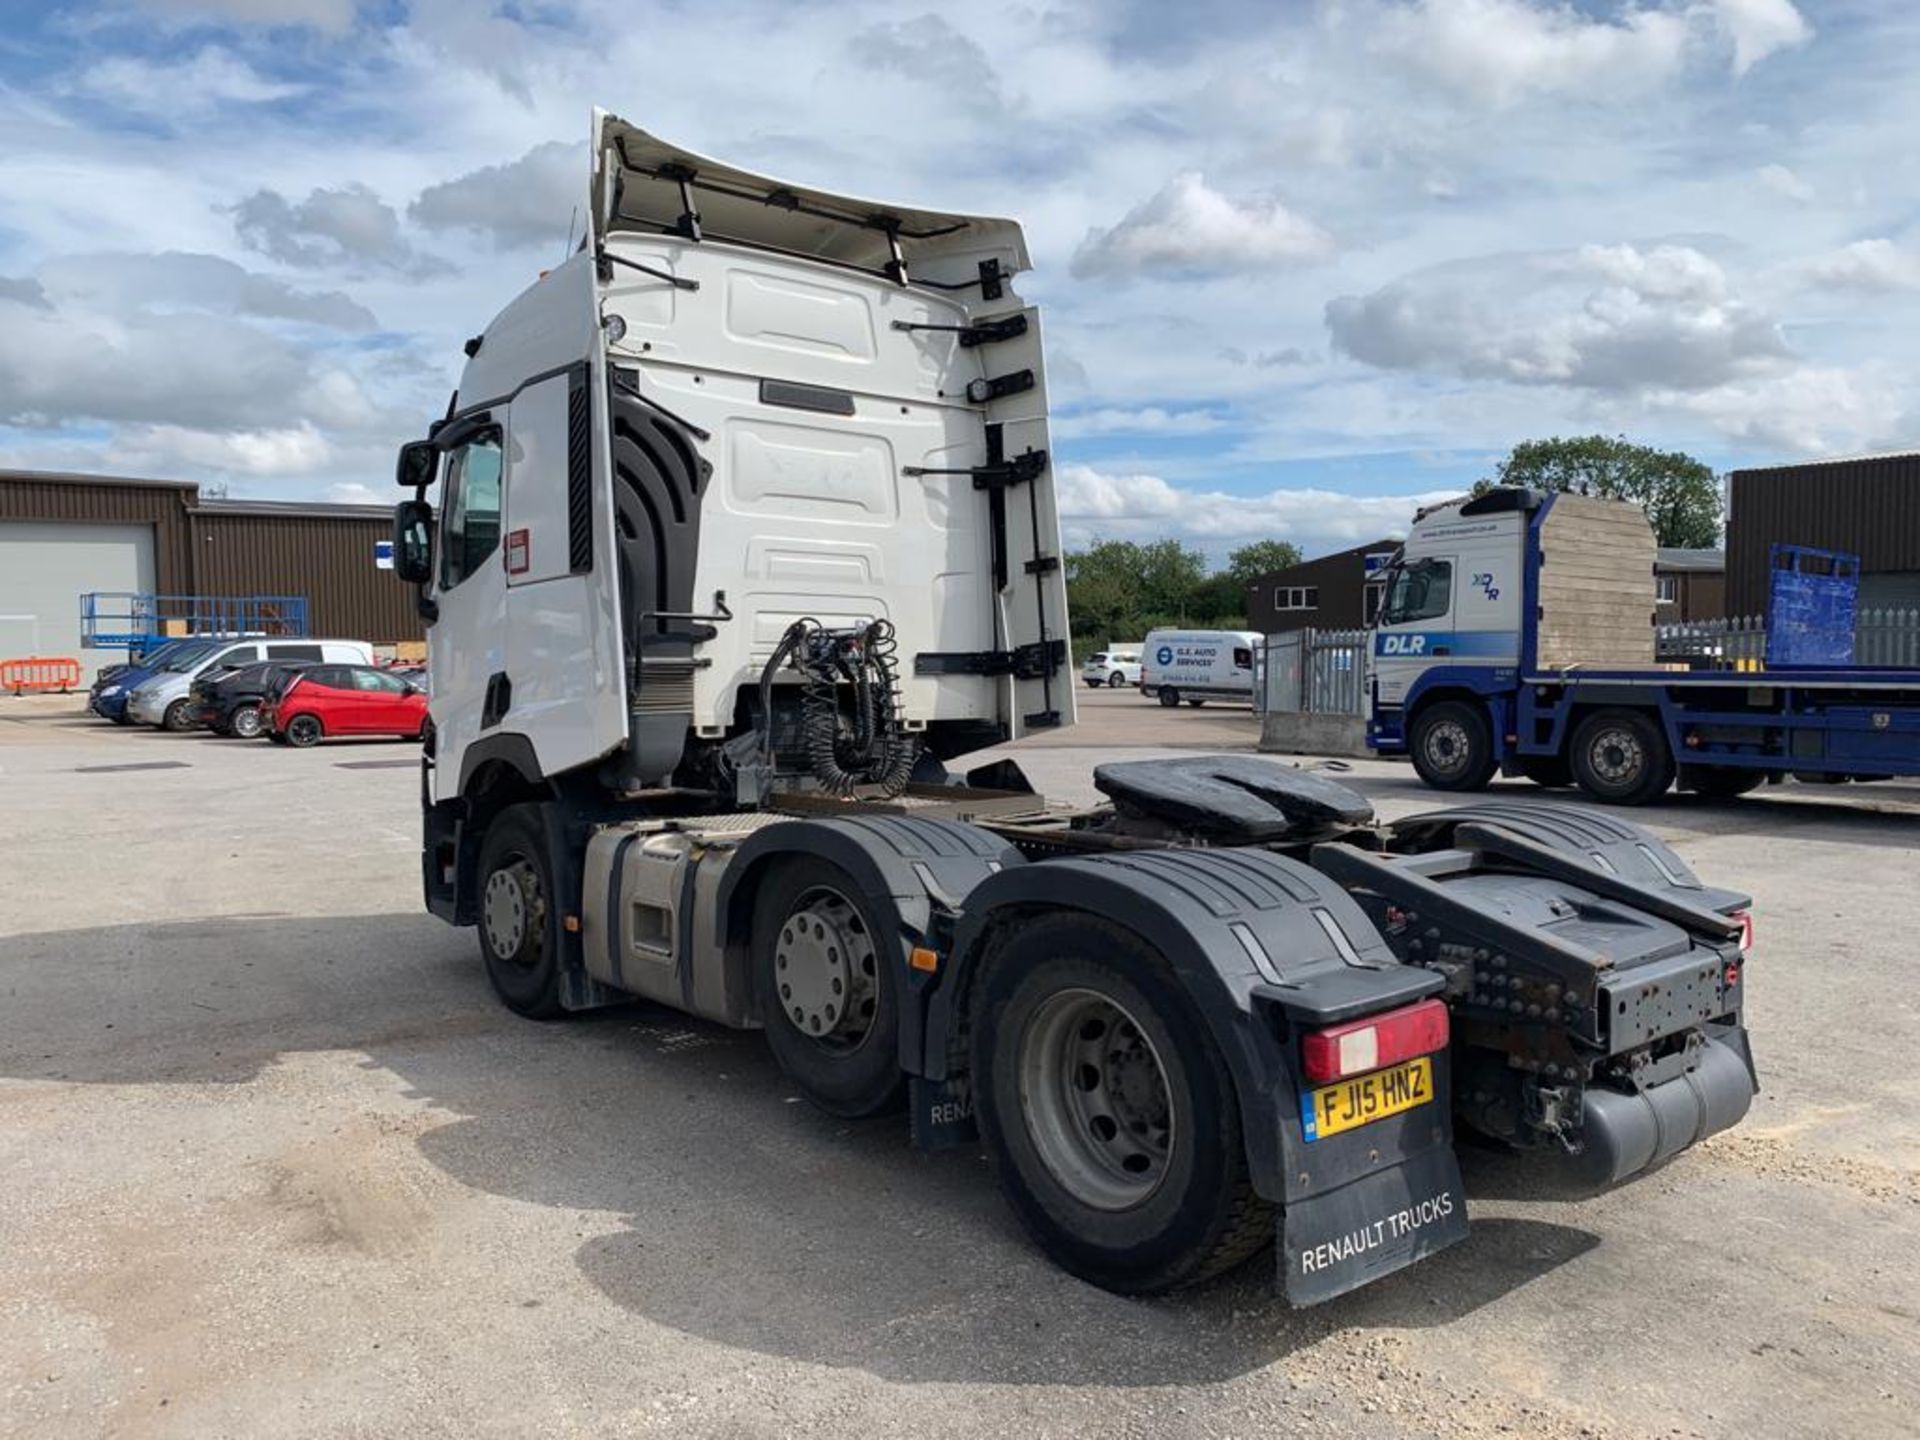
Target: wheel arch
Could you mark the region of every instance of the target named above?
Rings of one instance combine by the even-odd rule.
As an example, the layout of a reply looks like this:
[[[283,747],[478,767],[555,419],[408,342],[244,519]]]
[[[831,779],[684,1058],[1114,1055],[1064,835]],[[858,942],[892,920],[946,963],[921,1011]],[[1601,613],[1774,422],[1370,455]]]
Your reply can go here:
[[[1385,942],[1345,890],[1302,863],[1261,850],[1181,851],[1172,849],[1052,860],[1002,872],[983,882],[970,899],[928,1005],[925,1064],[928,1077],[945,1080],[962,1050],[977,982],[999,937],[1038,914],[1076,913],[1125,928],[1165,959],[1201,1015],[1204,1026],[1227,1064],[1241,1109],[1248,1164],[1257,1192],[1270,1200],[1285,1201],[1304,1175],[1292,1159],[1301,1146],[1297,1072],[1292,1058],[1293,1006],[1320,1003],[1317,1023],[1328,1023],[1418,998],[1441,987],[1440,976],[1397,964]]]

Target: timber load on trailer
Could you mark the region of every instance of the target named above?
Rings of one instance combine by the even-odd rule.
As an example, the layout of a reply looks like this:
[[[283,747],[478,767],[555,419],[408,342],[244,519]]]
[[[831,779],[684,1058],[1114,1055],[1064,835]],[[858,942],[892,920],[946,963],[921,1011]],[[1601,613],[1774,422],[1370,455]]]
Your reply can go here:
[[[524,292],[475,337],[449,413],[400,453],[394,565],[428,621],[433,723],[422,764],[424,902],[476,934],[486,974],[504,1004],[534,1019],[644,998],[729,1027],[762,1029],[778,1066],[816,1106],[847,1117],[905,1107],[916,1146],[983,1145],[1018,1216],[1051,1258],[1091,1282],[1128,1294],[1192,1285],[1272,1246],[1285,1294],[1301,1304],[1331,1299],[1458,1241],[1468,1229],[1453,1132],[1463,1123],[1602,1186],[1630,1178],[1743,1117],[1756,1083],[1744,1028],[1746,898],[1704,885],[1654,837],[1602,814],[1489,804],[1382,826],[1363,796],[1330,780],[1245,756],[1102,765],[1097,806],[1052,805],[1006,760],[956,771],[962,756],[1075,721],[1039,316],[1013,289],[1027,252],[1014,222],[843,197],[710,162],[601,112],[594,119],[591,231],[580,253]]]
[[[1920,776],[1920,669],[1771,663],[1754,671],[1709,657],[1662,665],[1655,654],[1654,539],[1643,510],[1624,501],[1498,487],[1475,499],[1422,511],[1392,568],[1370,646],[1368,744],[1381,754],[1407,754],[1426,783],[1452,792],[1480,790],[1497,774],[1523,776],[1545,786],[1574,785],[1605,803],[1645,804],[1673,788],[1729,797],[1790,776],[1828,783]],[[1849,633],[1836,651],[1852,653]]]

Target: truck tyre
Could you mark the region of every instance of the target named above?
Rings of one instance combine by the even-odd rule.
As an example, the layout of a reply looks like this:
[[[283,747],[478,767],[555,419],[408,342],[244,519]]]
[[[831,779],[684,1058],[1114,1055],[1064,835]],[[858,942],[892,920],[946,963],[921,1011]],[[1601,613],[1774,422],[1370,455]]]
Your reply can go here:
[[[553,882],[554,868],[537,807],[523,804],[505,808],[488,826],[481,843],[477,870],[479,919],[477,927],[481,955],[492,987],[507,1008],[527,1018],[548,1019],[560,1016],[559,971],[562,948],[560,906]]]
[[[1448,791],[1475,791],[1485,788],[1496,769],[1489,723],[1483,706],[1461,701],[1440,701],[1421,710],[1414,720],[1409,744],[1412,763],[1423,781],[1433,788]]]
[[[1681,767],[1678,779],[1679,788],[1710,798],[1729,799],[1745,794],[1763,784],[1767,776],[1764,771],[1741,767],[1692,765]]]
[[[311,747],[323,739],[324,729],[318,717],[310,714],[300,714],[289,719],[284,727],[284,733],[288,743],[299,748]]]
[[[239,738],[250,739],[259,736],[261,728],[259,706],[250,704],[245,704],[236,708],[229,719],[227,733]]]
[[[160,727],[169,732],[180,733],[193,728],[193,721],[189,711],[189,700],[182,698],[170,703],[163,713]]]
[[[1234,1081],[1192,998],[1155,951],[1128,929],[1087,914],[1058,913],[1026,922],[991,957],[978,982],[971,1024],[971,1070],[979,1128],[1004,1194],[1036,1242],[1056,1263],[1084,1280],[1118,1294],[1151,1294],[1201,1282],[1245,1260],[1273,1238],[1273,1211],[1251,1188]]]
[[[1159,703],[1163,706],[1170,708],[1177,707],[1180,702],[1180,697],[1177,690],[1163,685],[1158,690]]]
[[[1544,788],[1564,788],[1572,785],[1574,780],[1571,762],[1565,755],[1533,755],[1517,757],[1518,768],[1525,779]]]
[[[1574,735],[1571,756],[1576,782],[1591,797],[1607,804],[1636,805],[1648,803],[1665,792],[1674,778],[1675,764],[1660,725],[1642,711],[1627,709],[1609,709],[1596,712],[1581,723]]]
[[[782,860],[761,884],[755,899],[751,938],[755,996],[771,1050],[782,1070],[814,1104],[828,1113],[849,1118],[869,1115],[894,1106],[904,1089],[899,1059],[899,941],[877,923],[858,883],[838,866],[809,855]]]

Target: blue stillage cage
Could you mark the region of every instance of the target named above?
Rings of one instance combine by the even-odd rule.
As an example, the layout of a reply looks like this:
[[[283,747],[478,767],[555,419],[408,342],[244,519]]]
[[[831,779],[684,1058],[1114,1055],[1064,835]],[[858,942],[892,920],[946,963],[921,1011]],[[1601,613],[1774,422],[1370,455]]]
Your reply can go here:
[[[81,645],[90,648],[121,648],[142,652],[158,640],[183,635],[236,636],[254,635],[303,636],[309,634],[306,596],[246,596],[170,595],[126,592],[90,592],[80,596]]]
[[[1857,555],[1779,543],[1770,546],[1766,666],[1845,666],[1853,663],[1860,566]]]

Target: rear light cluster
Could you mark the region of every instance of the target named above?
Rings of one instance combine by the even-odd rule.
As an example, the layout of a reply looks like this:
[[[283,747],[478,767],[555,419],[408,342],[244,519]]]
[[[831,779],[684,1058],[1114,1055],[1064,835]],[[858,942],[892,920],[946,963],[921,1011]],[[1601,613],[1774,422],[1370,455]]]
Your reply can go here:
[[[1428,999],[1373,1016],[1311,1032],[1302,1037],[1302,1063],[1306,1078],[1317,1083],[1331,1082],[1366,1073],[1444,1049],[1449,1041],[1448,1010],[1440,1000]]]

